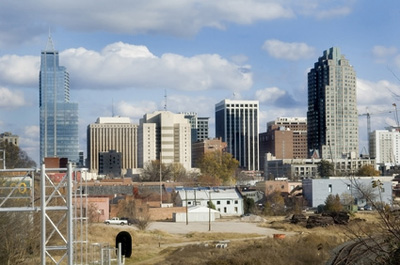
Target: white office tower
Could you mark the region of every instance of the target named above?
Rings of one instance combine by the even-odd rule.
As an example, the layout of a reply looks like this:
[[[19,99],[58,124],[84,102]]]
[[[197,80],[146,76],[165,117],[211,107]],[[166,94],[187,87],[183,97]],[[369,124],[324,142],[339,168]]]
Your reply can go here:
[[[259,171],[259,131],[258,127],[259,121],[259,102],[252,100],[233,100],[225,99],[215,105],[215,120],[216,136],[217,138],[221,137],[223,142],[227,142],[227,150],[239,161],[239,165],[242,169],[252,171]]]
[[[308,130],[308,152],[315,157],[316,152],[323,159],[358,158],[358,119],[356,89],[356,74],[353,68],[343,54],[341,54],[339,48],[333,47],[323,53],[308,74],[308,110],[307,114]]]
[[[387,165],[391,166],[400,164],[400,132],[394,129],[390,130],[376,130],[370,134],[370,156],[375,159],[376,165]]]
[[[149,162],[156,160],[161,160],[161,162],[166,164],[179,163],[187,170],[191,169],[191,126],[188,119],[186,119],[184,114],[177,114],[167,111],[157,111],[150,114],[145,114],[143,118],[140,121],[138,133],[138,166],[142,168]]]

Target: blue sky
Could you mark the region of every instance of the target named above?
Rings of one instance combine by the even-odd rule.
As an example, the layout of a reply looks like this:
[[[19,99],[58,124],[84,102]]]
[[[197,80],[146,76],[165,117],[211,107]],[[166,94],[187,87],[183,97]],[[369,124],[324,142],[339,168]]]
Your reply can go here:
[[[193,0],[159,0],[145,1],[129,0],[111,1],[107,0],[65,1],[43,0],[4,0],[0,5],[0,132],[9,131],[20,136],[21,147],[37,162],[39,154],[39,134],[38,79],[41,50],[45,49],[50,29],[55,48],[60,51],[60,64],[67,67],[70,74],[71,90],[71,101],[80,103],[80,149],[86,150],[86,127],[99,117],[115,115],[128,116],[135,124],[146,113],[165,108],[164,94],[167,94],[167,109],[173,112],[197,112],[199,116],[210,116],[211,136],[214,136],[214,104],[226,98],[260,100],[260,132],[264,132],[266,122],[281,116],[307,116],[307,73],[324,51],[333,46],[338,46],[357,72],[358,114],[370,112],[373,130],[396,125],[392,104],[400,105],[400,40],[399,36],[400,2],[393,0],[382,1],[366,0]],[[366,145],[366,119],[362,115],[359,120],[360,152]]]

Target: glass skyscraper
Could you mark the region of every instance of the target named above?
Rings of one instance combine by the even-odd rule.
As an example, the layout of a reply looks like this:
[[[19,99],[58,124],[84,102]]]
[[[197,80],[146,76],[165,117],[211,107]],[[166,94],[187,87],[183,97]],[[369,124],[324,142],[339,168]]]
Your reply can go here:
[[[41,62],[39,80],[39,87],[40,127],[40,160],[42,164],[44,157],[52,157],[67,158],[72,162],[79,162],[78,115],[78,104],[69,102],[70,98],[69,75],[65,67],[59,65],[59,53],[54,48],[51,37],[49,36],[48,42],[45,50],[41,52]]]
[[[259,109],[259,105],[258,101],[246,100],[233,100],[225,99],[215,105],[215,118],[216,138],[221,137],[223,142],[227,142],[227,151],[233,155],[239,162],[239,166],[243,169],[253,171],[259,171],[259,131],[258,127],[259,119],[258,115]]]

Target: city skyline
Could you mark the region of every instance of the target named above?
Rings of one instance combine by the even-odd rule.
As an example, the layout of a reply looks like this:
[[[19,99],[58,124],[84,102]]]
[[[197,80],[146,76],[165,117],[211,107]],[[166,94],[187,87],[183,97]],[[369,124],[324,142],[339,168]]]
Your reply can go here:
[[[400,3],[390,0],[382,4],[372,1],[265,1],[175,1],[166,5],[162,2],[142,3],[130,1],[117,5],[105,1],[80,3],[76,1],[55,5],[43,0],[32,2],[22,0],[18,2],[10,1],[3,3],[0,13],[3,20],[0,30],[0,128],[2,132],[8,131],[20,136],[20,146],[34,161],[39,162],[39,118],[38,75],[40,68],[40,52],[46,44],[50,29],[56,47],[59,51],[60,60],[70,73],[71,102],[79,102],[79,148],[84,151],[86,146],[86,127],[98,118],[112,115],[128,117],[137,124],[143,114],[166,108],[174,113],[185,112],[196,112],[201,117],[210,117],[209,124],[210,137],[214,137],[215,128],[214,105],[223,99],[259,100],[260,132],[266,131],[266,123],[279,117],[305,117],[307,109],[307,72],[322,51],[338,46],[357,72],[357,106],[359,115],[370,111],[373,130],[396,124],[392,104],[397,103],[400,92],[400,43],[393,31],[397,26]],[[360,116],[359,121],[360,151],[367,146],[366,116]]]

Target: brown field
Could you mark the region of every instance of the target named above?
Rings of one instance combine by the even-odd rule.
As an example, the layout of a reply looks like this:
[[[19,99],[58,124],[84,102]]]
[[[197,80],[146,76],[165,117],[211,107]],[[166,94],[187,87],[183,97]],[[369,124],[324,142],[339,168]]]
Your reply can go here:
[[[303,226],[291,224],[283,217],[268,217],[268,221],[258,226],[292,232],[292,236],[288,236],[283,239],[275,239],[271,237],[262,237],[258,234],[203,232],[193,232],[185,234],[170,234],[160,230],[144,231],[139,231],[131,227],[108,226],[101,224],[92,224],[89,230],[90,242],[100,242],[109,243],[111,247],[115,245],[115,236],[122,230],[131,232],[133,240],[132,258],[126,258],[125,265],[140,264],[223,264],[271,264],[275,265],[286,264],[323,264],[330,258],[335,247],[349,240],[353,231],[363,227],[371,227],[378,219],[373,213],[360,213],[352,217],[353,220],[363,220],[361,221],[352,221],[348,226],[338,225],[308,229]],[[221,240],[230,240],[227,249],[215,248],[215,243]]]

